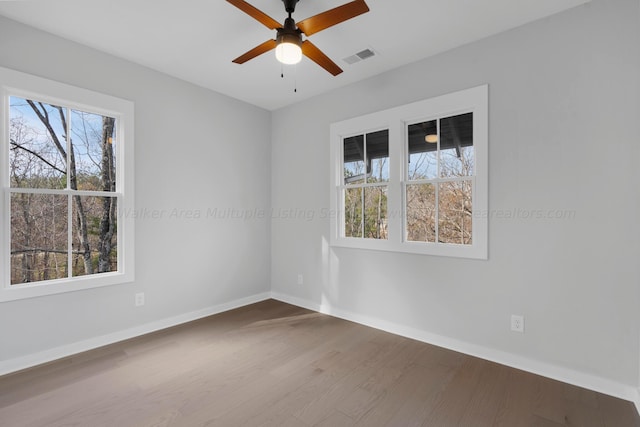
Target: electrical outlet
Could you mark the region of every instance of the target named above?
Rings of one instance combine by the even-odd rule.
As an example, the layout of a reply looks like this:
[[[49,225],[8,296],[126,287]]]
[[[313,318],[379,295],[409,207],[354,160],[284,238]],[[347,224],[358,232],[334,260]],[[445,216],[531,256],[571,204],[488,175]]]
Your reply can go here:
[[[298,274],[297,280],[297,284],[300,285],[302,285],[304,283],[304,279],[302,274]]]
[[[136,293],[135,296],[135,307],[142,306],[145,304],[145,294],[141,292],[142,293]]]
[[[512,315],[511,318],[511,331],[522,333],[524,333],[524,316],[520,315]]]

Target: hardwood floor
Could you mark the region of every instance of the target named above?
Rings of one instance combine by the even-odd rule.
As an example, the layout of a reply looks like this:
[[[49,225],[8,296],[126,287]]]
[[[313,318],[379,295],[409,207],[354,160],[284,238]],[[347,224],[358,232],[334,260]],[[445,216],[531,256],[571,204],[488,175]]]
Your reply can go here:
[[[556,427],[560,426],[613,427],[640,426],[640,419],[632,403],[440,348],[271,300],[105,347],[0,378],[0,425],[9,427],[26,426],[283,426],[367,426],[457,426]]]

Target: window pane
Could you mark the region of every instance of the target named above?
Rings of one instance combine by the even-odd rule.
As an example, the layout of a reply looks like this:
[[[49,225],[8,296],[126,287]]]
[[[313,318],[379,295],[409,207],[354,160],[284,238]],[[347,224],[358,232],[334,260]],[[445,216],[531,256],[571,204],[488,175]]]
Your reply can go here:
[[[115,191],[115,119],[101,115],[72,110],[71,115],[71,144],[73,148],[76,182],[72,179],[70,187],[73,189],[99,191]]]
[[[67,246],[68,240],[67,228],[68,220],[67,215],[68,201],[67,196],[20,193],[13,193],[10,200],[11,208],[11,281],[12,285],[67,277]]]
[[[408,126],[408,174],[407,178],[410,180],[429,179],[437,178],[437,153],[438,143],[437,124],[436,120],[413,124]]]
[[[474,174],[474,166],[475,160],[473,142],[473,113],[466,114],[444,118],[440,120],[440,130],[441,134],[440,145],[440,177],[471,176]]]
[[[344,179],[345,184],[350,184],[363,183],[365,175],[365,165],[364,161],[365,157],[364,142],[364,135],[360,135],[344,139]]]
[[[376,239],[387,239],[387,186],[365,187],[365,194],[364,237]]]
[[[347,188],[345,191],[345,200],[344,205],[345,211],[344,215],[345,225],[345,237],[362,237],[362,188]]]
[[[439,224],[438,241],[443,243],[462,244],[468,245],[472,244],[472,186],[471,181],[464,181],[460,182],[448,182],[440,183],[439,192]]]
[[[73,276],[79,276],[113,271],[117,271],[117,199],[113,197],[73,196],[73,271]]]
[[[406,229],[408,241],[425,242],[435,242],[436,229],[435,208],[436,201],[435,188],[434,184],[410,184],[406,186],[406,198],[407,202],[406,213]]]
[[[61,107],[15,97],[10,97],[10,153],[9,157],[10,179],[10,185],[14,188],[35,188],[58,189],[66,188],[66,153],[67,147],[65,135],[66,123],[66,109]]]
[[[383,130],[381,131],[373,132],[366,135],[366,155],[368,167],[367,168],[367,182],[389,182],[389,130]]]

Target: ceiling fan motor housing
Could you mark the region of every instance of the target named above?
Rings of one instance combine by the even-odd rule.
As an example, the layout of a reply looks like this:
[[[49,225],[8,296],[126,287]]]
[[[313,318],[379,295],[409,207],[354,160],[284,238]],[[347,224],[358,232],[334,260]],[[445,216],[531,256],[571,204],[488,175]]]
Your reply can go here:
[[[302,44],[302,40],[301,31],[297,28],[294,20],[290,17],[285,20],[284,27],[277,29],[277,44],[284,43],[290,43],[295,44],[299,46]]]
[[[302,38],[300,33],[296,32],[292,33],[280,30],[278,30],[278,34],[276,40],[277,44],[284,43],[291,43],[296,45],[301,46],[302,42]]]

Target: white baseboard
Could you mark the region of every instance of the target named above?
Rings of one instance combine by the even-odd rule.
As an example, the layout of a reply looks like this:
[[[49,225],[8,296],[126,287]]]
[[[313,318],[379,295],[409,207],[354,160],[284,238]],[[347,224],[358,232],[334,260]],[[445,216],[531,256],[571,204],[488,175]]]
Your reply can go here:
[[[501,364],[574,385],[633,402],[640,411],[640,390],[628,385],[590,374],[535,360],[518,355],[467,342],[367,316],[335,308],[328,305],[320,305],[306,300],[272,291],[271,298],[284,302],[336,317],[395,334]]]
[[[323,311],[323,307],[320,305],[307,300],[296,297],[283,294],[276,292],[271,292],[271,298],[286,303],[310,310],[326,314],[330,314],[325,311]],[[339,315],[335,317],[340,317]]]
[[[10,373],[33,367],[38,365],[114,343],[178,325],[251,304],[265,300],[270,299],[270,293],[266,292],[199,310],[148,323],[124,330],[51,349],[17,358],[0,361],[0,376]]]
[[[93,338],[18,358],[0,361],[0,375],[8,374],[79,353],[174,326],[272,298],[284,302],[388,332],[519,369],[633,402],[640,413],[640,389],[600,377],[534,360],[525,357],[431,333],[402,325],[316,303],[303,299],[275,292],[267,292],[221,304],[196,311],[152,322],[132,328]]]

